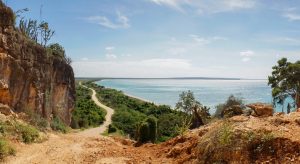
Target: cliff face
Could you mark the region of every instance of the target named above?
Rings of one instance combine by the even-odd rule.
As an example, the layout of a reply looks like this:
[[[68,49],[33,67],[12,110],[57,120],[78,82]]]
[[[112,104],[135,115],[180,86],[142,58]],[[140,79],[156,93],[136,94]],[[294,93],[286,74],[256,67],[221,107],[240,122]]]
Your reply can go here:
[[[71,66],[66,63],[63,59],[52,54],[47,53],[46,49],[30,40],[18,32],[13,25],[13,17],[12,10],[4,6],[0,0],[0,104],[4,104],[10,106],[14,111],[19,112],[30,110],[40,114],[49,120],[54,116],[60,117],[66,124],[70,124],[71,116],[71,111],[73,110],[75,102],[75,88],[73,71]]]

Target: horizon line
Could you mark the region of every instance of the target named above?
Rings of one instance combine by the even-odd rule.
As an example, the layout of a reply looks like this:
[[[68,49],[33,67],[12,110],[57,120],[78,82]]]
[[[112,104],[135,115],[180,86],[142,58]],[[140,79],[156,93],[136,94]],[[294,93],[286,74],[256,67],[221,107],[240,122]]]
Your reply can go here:
[[[240,78],[224,77],[75,77],[75,79],[106,79],[192,79],[213,80],[266,80],[268,79],[254,78]]]

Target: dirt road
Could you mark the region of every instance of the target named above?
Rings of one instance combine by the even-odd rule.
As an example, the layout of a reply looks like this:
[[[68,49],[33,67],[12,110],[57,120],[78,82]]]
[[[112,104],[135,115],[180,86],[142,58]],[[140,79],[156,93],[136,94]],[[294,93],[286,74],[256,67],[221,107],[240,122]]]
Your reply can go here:
[[[109,124],[111,124],[111,118],[114,113],[114,110],[111,108],[106,106],[99,101],[96,95],[96,91],[93,89],[88,87],[81,84],[81,81],[79,84],[84,87],[90,89],[92,92],[92,99],[95,103],[96,105],[105,110],[106,110],[105,122],[100,126],[96,128],[92,128],[81,132],[81,135],[88,136],[98,136],[98,135],[103,133],[107,129]]]
[[[139,163],[170,163],[169,159],[157,157],[157,152],[153,150],[151,145],[144,147],[136,147],[132,146],[132,141],[121,139],[114,139],[110,137],[101,136],[100,133],[103,133],[111,122],[111,117],[114,111],[110,108],[100,103],[96,96],[96,91],[92,89],[92,99],[96,104],[107,111],[106,120],[100,127],[85,130],[81,132],[65,134],[49,134],[47,141],[40,143],[36,143],[28,145],[22,144],[16,144],[17,151],[16,156],[9,157],[4,163],[15,164],[25,164],[29,163],[40,164],[66,164],[73,163],[71,164],[88,163],[106,164]]]

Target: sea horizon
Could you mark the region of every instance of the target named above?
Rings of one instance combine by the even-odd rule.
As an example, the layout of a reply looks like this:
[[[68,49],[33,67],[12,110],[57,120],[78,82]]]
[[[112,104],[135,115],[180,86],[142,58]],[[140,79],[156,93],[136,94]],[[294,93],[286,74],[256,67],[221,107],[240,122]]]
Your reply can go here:
[[[120,90],[129,95],[142,99],[147,100],[156,104],[163,105],[168,105],[174,108],[176,103],[179,98],[179,94],[184,91],[191,90],[194,94],[197,100],[201,102],[204,105],[210,107],[210,113],[215,113],[215,106],[226,101],[229,96],[232,95],[242,98],[246,104],[259,102],[272,104],[271,87],[267,85],[267,80],[249,80],[241,79],[243,80],[207,79],[173,79],[167,78],[169,79],[103,79],[94,83],[109,88]],[[276,111],[280,111],[277,108]]]

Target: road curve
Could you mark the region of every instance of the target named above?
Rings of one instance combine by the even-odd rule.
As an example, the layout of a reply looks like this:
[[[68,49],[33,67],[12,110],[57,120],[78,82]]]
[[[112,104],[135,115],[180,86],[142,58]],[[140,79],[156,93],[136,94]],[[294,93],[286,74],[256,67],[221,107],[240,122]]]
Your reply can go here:
[[[112,116],[114,113],[114,109],[111,108],[101,103],[98,99],[96,95],[96,91],[95,90],[84,85],[83,86],[81,82],[79,82],[79,86],[80,85],[92,91],[92,99],[96,105],[105,110],[106,110],[106,114],[104,123],[99,126],[100,127],[88,129],[81,132],[80,134],[86,136],[92,137],[95,136],[99,136],[99,134],[101,134],[105,132],[110,124],[111,124],[112,120],[111,121]]]

